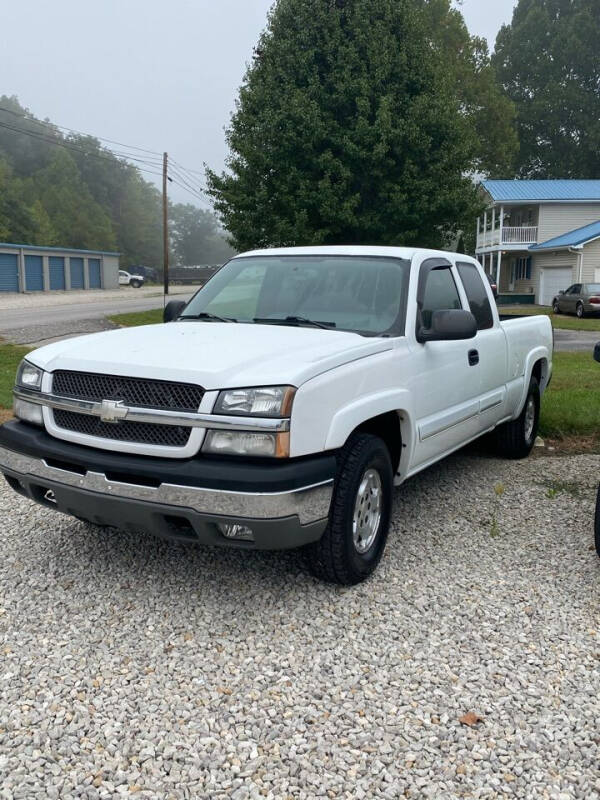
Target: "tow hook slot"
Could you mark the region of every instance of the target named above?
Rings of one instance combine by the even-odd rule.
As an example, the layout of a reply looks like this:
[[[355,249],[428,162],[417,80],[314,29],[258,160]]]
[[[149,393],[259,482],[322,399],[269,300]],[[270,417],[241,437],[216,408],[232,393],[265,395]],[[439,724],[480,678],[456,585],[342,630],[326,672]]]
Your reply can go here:
[[[45,492],[44,496],[44,500],[49,503],[56,505],[57,502],[55,494],[53,490],[49,489]]]

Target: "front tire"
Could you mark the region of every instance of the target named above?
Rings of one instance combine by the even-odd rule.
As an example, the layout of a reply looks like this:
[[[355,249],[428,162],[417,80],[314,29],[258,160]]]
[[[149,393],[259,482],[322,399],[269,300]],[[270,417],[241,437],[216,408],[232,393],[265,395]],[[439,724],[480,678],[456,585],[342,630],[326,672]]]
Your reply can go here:
[[[134,288],[140,288],[142,284],[141,283],[140,281],[136,280],[131,280],[130,283],[131,287]]]
[[[540,390],[537,378],[532,376],[523,410],[517,419],[503,424],[495,430],[496,448],[500,455],[509,459],[523,459],[529,456],[536,440],[539,426],[540,406]]]
[[[584,318],[585,314],[584,305],[580,302],[578,302],[576,308],[576,314],[577,318],[582,319]]]
[[[360,432],[352,436],[340,453],[338,469],[327,528],[319,541],[306,547],[309,569],[315,577],[336,584],[350,586],[362,582],[373,573],[382,557],[387,539],[391,514],[393,487],[393,473],[390,454],[384,442],[378,437]]]
[[[554,300],[552,307],[554,315],[555,314],[560,314],[560,308],[559,304],[557,300]]]

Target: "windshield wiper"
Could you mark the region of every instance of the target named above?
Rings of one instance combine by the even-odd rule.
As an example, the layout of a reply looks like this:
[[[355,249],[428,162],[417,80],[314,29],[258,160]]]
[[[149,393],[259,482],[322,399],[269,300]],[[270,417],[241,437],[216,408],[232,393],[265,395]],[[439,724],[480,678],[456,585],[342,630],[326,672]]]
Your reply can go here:
[[[288,316],[284,318],[254,318],[253,322],[260,324],[288,324],[299,325],[303,324],[323,329],[327,329],[336,328],[336,322],[324,322],[316,321],[300,316]]]
[[[184,315],[179,318],[179,321],[188,320],[197,320],[218,321],[230,323],[236,323],[239,321],[234,318],[223,317],[213,314],[206,312],[202,312],[195,315]]]

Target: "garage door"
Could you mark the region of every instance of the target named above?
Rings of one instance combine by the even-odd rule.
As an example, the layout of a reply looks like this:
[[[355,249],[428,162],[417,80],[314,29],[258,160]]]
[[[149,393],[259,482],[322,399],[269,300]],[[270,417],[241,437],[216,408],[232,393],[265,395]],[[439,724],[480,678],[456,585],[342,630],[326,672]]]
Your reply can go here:
[[[100,259],[88,259],[89,271],[89,285],[90,289],[101,289],[101,278]]]
[[[83,258],[70,258],[70,265],[71,287],[73,289],[84,289],[84,265]]]
[[[19,292],[19,287],[18,262],[18,258],[17,254],[0,253],[0,291],[13,292]]]
[[[540,287],[538,303],[542,305],[550,306],[555,295],[562,291],[566,290],[573,283],[572,276],[572,267],[552,267],[550,268],[540,267]]]
[[[50,256],[49,261],[50,289],[53,290],[65,290],[65,261],[64,257]]]
[[[43,260],[41,256],[33,255],[25,255],[25,277],[26,291],[43,291]]]

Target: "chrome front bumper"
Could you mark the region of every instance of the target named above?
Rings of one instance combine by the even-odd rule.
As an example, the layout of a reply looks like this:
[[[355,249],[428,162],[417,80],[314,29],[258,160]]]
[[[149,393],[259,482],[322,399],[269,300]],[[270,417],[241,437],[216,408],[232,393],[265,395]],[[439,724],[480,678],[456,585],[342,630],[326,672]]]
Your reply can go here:
[[[47,482],[98,495],[166,507],[172,507],[175,513],[180,509],[213,516],[262,520],[273,520],[295,517],[302,526],[323,520],[328,515],[333,489],[333,480],[284,492],[268,493],[238,492],[162,483],[156,487],[108,480],[104,473],[87,471],[83,474],[50,466],[45,460],[24,455],[0,446],[0,470],[16,479],[31,479],[42,483]]]

